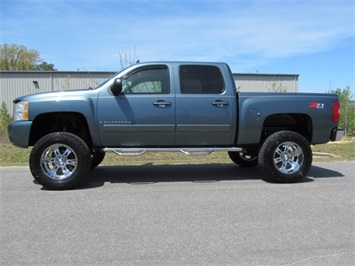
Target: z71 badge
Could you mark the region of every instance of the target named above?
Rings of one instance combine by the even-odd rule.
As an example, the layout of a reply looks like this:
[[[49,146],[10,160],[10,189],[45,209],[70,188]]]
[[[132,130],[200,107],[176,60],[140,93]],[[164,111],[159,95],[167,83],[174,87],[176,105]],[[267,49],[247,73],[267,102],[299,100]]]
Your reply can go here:
[[[324,109],[324,103],[311,102],[309,105],[309,108],[314,109]]]

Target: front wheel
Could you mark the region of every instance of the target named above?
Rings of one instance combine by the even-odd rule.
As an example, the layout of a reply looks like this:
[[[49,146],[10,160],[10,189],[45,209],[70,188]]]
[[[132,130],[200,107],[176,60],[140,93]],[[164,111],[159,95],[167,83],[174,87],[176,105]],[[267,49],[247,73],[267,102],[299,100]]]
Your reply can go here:
[[[34,146],[30,155],[30,169],[34,178],[47,189],[71,189],[78,185],[89,171],[91,164],[91,155],[90,150],[86,143],[80,138],[73,134],[65,132],[58,132],[49,134],[41,138]]]
[[[274,182],[283,183],[293,183],[299,181],[305,177],[310,169],[312,162],[312,153],[309,142],[301,135],[295,132],[289,131],[281,131],[273,134],[268,137],[263,144],[260,150],[258,160],[259,164],[269,179]]]

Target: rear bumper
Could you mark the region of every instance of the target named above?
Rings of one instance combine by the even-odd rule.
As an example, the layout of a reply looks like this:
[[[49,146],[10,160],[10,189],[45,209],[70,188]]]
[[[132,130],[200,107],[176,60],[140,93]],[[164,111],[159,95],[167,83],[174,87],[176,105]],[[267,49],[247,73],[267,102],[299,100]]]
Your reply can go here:
[[[344,133],[345,133],[343,129],[334,128],[332,132],[331,139],[331,141],[337,141],[341,140],[344,135]]]
[[[8,127],[8,132],[10,140],[11,143],[16,146],[23,148],[27,148],[29,144],[29,138],[32,122],[33,121],[16,121],[11,123],[10,123]]]

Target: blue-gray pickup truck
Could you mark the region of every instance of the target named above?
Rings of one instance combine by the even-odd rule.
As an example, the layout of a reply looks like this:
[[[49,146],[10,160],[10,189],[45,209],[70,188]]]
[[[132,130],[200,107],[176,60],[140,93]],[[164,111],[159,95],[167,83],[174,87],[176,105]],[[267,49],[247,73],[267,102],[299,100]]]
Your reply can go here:
[[[30,169],[34,179],[48,189],[68,189],[76,187],[88,173],[102,162],[106,152],[113,152],[119,155],[141,155],[148,152],[180,151],[187,155],[207,155],[215,151],[227,151],[232,161],[242,167],[253,167],[259,165],[269,180],[284,183],[296,182],[306,176],[312,164],[311,144],[319,144],[342,139],[344,131],[337,128],[340,117],[340,104],[336,94],[267,93],[238,93],[228,64],[222,63],[170,62],[137,63],[118,73],[93,89],[36,94],[21,97],[14,100],[14,121],[8,127],[10,139],[14,145],[25,148],[33,146],[29,160]]]

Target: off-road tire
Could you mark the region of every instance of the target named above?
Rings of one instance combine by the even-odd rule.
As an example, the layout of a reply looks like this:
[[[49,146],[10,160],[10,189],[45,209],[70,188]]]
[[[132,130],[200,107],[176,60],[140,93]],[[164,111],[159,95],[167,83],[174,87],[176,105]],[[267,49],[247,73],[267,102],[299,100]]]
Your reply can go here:
[[[76,187],[83,179],[87,174],[91,166],[91,155],[90,150],[86,143],[80,138],[73,134],[65,132],[56,132],[44,136],[35,144],[31,152],[29,161],[31,173],[36,181],[48,189],[59,190],[70,189]]]
[[[301,135],[295,132],[289,131],[280,131],[269,136],[264,142],[259,152],[258,159],[259,164],[266,175],[266,178],[273,182],[282,183],[293,183],[301,180],[306,176],[310,169],[312,162],[312,153],[309,142]]]

